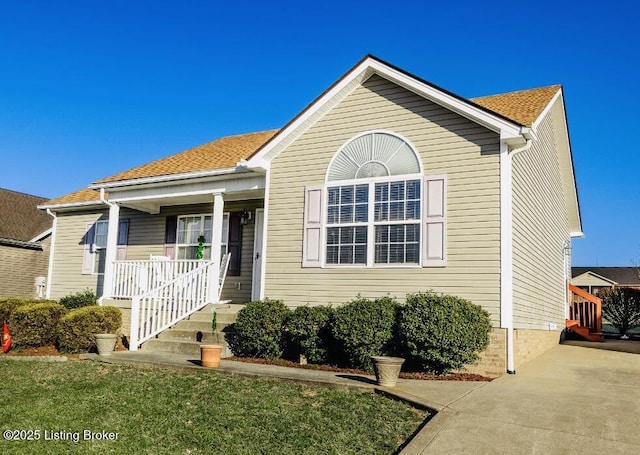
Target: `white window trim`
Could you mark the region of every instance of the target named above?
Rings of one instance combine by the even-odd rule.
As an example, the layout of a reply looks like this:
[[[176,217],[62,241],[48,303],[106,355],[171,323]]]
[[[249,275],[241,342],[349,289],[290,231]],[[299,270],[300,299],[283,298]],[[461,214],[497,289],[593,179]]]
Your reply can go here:
[[[415,269],[422,268],[424,216],[422,209],[425,191],[423,174],[407,174],[403,175],[377,177],[373,178],[344,180],[325,182],[324,191],[327,195],[330,188],[345,186],[368,185],[368,219],[367,223],[358,222],[339,224],[327,222],[328,210],[328,196],[324,200],[322,206],[322,218],[325,222],[321,233],[322,249],[323,247],[321,267],[331,269],[359,269],[368,268],[391,269],[401,268],[406,269]],[[398,220],[382,222],[374,222],[375,208],[375,183],[381,183],[402,181],[406,182],[412,180],[420,180],[420,218],[416,220]],[[375,263],[375,226],[392,224],[419,224],[419,236],[418,263]],[[339,264],[327,262],[327,230],[331,227],[349,227],[352,226],[367,226],[367,262],[363,264]]]
[[[202,221],[202,225],[204,228],[204,217],[211,217],[213,227],[213,215],[210,213],[201,213],[197,214],[178,215],[177,219],[176,226],[176,231],[175,256],[178,257],[180,248],[191,247],[199,245],[195,244],[178,243],[178,235],[180,223],[180,218],[201,217]],[[221,246],[223,251],[227,252],[228,250],[229,226],[230,212],[223,212],[223,223],[227,222],[226,223],[227,227],[227,232],[226,239],[224,236],[222,239]],[[205,243],[202,245],[210,247],[213,245],[210,243]]]
[[[91,253],[93,257],[91,262],[92,264],[92,270],[91,275],[98,275],[96,276],[104,275],[104,272],[100,272],[95,270],[96,266],[96,258],[98,250],[106,250],[106,238],[104,246],[98,246],[96,242],[97,231],[98,229],[98,225],[103,224],[107,226],[107,236],[108,234],[108,220],[98,220],[94,222],[93,239],[92,237],[90,247],[91,249]]]

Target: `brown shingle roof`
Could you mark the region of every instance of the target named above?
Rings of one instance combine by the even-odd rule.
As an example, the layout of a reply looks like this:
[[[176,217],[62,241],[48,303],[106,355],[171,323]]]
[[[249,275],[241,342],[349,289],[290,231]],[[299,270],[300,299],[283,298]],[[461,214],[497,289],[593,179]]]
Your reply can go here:
[[[151,162],[100,180],[95,183],[103,183],[134,179],[229,168],[235,167],[238,161],[249,158],[280,130],[267,131],[224,137],[179,153]],[[470,99],[470,101],[523,125],[530,127],[560,88],[559,84],[558,85]],[[100,195],[96,190],[84,189],[47,202],[46,205],[98,201]]]
[[[37,205],[47,200],[41,197],[26,194],[4,189],[0,189],[0,238],[15,240],[25,242],[29,241],[45,231],[52,226],[52,218],[45,213],[38,210]]]
[[[58,198],[47,201],[44,205],[72,204],[75,203],[98,201],[100,200],[100,195],[99,191],[87,188],[86,188],[64,195]]]
[[[518,91],[501,94],[469,99],[471,101],[506,117],[522,125],[530,127],[561,87],[560,85],[554,85],[552,86]]]
[[[98,181],[97,183],[102,183],[141,178],[195,172],[200,171],[233,168],[241,159],[245,159],[276,134],[279,130],[268,131],[225,137],[216,140],[170,156],[143,165]]]

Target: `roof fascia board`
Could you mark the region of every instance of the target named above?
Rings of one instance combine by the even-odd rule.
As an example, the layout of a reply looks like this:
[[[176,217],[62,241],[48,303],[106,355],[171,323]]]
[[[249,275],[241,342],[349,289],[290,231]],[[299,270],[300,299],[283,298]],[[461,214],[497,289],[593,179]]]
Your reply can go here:
[[[552,98],[545,107],[540,114],[532,124],[531,129],[537,132],[537,129],[542,120],[544,119],[552,108],[556,101],[562,96],[562,91],[560,87]]]
[[[176,184],[169,186],[139,186],[135,188],[131,188],[121,191],[113,191],[109,193],[108,201],[115,203],[150,202],[160,199],[184,197],[208,194],[237,192],[264,189],[265,182],[263,176],[258,174],[248,174],[251,178],[245,178],[248,176],[243,176],[239,178],[221,181],[208,181],[190,182],[185,185]]]
[[[64,203],[49,205],[38,205],[37,208],[41,210],[49,209],[52,211],[62,211],[77,210],[103,207],[103,204],[98,200],[93,201],[88,201],[68,203]]]
[[[554,114],[552,107],[558,105],[561,112],[551,118],[560,129],[559,134],[563,143],[557,144],[557,148],[562,155],[558,156],[563,183],[563,187],[565,195],[570,226],[570,231],[582,234],[582,225],[578,192],[569,131],[562,89],[560,89],[548,107],[543,113],[544,115]],[[541,116],[535,121],[539,123],[543,117]]]
[[[493,114],[481,107],[457,97],[418,79],[369,55],[353,68],[308,106],[246,162],[249,168],[259,168],[266,169],[270,161],[282,150],[305,131],[321,116],[349,94],[363,81],[375,73],[413,92],[488,128],[499,133],[503,139],[516,141],[523,136],[523,126]]]
[[[191,179],[213,177],[246,172],[248,171],[242,168],[234,167],[232,168],[227,168],[201,171],[166,175],[131,179],[99,183],[101,182],[96,182],[90,185],[89,188],[94,189],[106,189],[137,185],[141,185],[158,183],[173,182],[180,180],[186,180]]]
[[[29,242],[38,242],[45,238],[47,236],[51,234],[53,230],[53,228],[50,228],[31,239]]]

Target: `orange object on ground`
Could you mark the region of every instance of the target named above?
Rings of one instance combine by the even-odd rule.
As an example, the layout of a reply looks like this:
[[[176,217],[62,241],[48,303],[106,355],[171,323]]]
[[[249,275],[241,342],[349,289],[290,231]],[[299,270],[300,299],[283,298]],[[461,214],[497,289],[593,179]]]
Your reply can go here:
[[[2,338],[2,348],[4,353],[8,352],[11,346],[12,340],[7,323],[5,321],[4,324]]]

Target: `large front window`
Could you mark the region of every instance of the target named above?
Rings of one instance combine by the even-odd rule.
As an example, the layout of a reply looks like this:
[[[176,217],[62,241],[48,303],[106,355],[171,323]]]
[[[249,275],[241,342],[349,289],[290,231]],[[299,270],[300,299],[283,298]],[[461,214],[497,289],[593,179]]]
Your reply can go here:
[[[345,144],[333,159],[327,175],[326,236],[325,264],[375,265],[380,264],[418,264],[420,260],[421,214],[422,195],[420,163],[412,147],[402,138],[386,132],[370,132],[359,136]]]
[[[203,238],[204,255],[203,259],[211,259],[211,247],[213,227],[212,222],[212,215],[206,215],[191,215],[178,217],[177,230],[177,259],[197,259],[197,253],[199,245],[199,240],[202,235]],[[225,254],[227,250],[228,234],[228,226],[229,214],[225,213],[223,218],[222,235],[222,254]]]
[[[329,187],[327,193],[326,264],[418,264],[420,256],[420,244],[421,190],[420,179],[409,180],[362,183]]]

